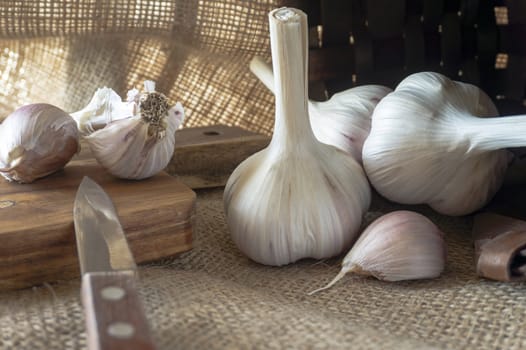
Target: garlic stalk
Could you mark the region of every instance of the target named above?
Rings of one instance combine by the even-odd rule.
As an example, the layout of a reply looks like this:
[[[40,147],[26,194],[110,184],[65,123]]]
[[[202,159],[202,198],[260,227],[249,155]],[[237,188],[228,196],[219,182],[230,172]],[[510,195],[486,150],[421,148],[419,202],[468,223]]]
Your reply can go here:
[[[415,212],[401,210],[385,214],[371,223],[364,231],[343,260],[341,270],[335,278],[325,286],[309,293],[310,295],[329,288],[344,277],[348,272],[366,276],[373,276],[381,280],[390,281],[396,281],[434,278],[439,276],[444,269],[447,252],[446,244],[443,239],[443,234],[436,225],[424,216]]]
[[[471,213],[485,205],[501,186],[511,155],[507,147],[526,146],[526,116],[487,118],[498,114],[496,108],[488,96],[476,86],[451,80],[438,73],[425,72],[414,74],[403,80],[394,91],[381,100],[373,114],[371,132],[363,147],[363,164],[369,179],[377,191],[389,200],[406,204],[427,204],[440,213],[450,215],[463,215]]]
[[[271,46],[276,82],[275,90],[276,100],[274,133],[268,147],[243,161],[234,171],[227,182],[223,197],[227,221],[233,240],[242,252],[255,261],[269,265],[283,265],[308,257],[320,259],[337,255],[350,246],[360,226],[362,218],[370,203],[370,187],[360,165],[351,156],[336,148],[317,141],[310,126],[307,107],[307,51],[308,45],[306,16],[302,11],[291,8],[281,8],[269,12]]]
[[[167,166],[173,154],[175,145],[175,131],[181,124],[184,118],[184,111],[180,102],[171,108],[166,97],[155,90],[155,83],[147,80],[144,85],[146,91],[142,93],[134,89],[129,91],[127,101],[117,101],[112,91],[104,91],[104,98],[100,99],[96,95],[92,100],[95,109],[89,106],[78,113],[81,128],[87,132],[85,138],[96,160],[110,173],[116,177],[130,179],[142,179],[155,175]]]
[[[47,104],[40,103],[27,105],[19,108],[7,117],[0,126],[0,174],[8,180],[23,183],[29,183],[63,168],[80,149],[78,130],[75,122],[69,114],[57,107]]]
[[[362,150],[363,144],[370,131],[371,123],[371,116],[375,107],[380,100],[392,90],[380,85],[365,85],[356,87],[334,94],[329,100],[322,102],[308,100],[308,108],[310,120],[314,134],[319,141],[336,147],[351,154],[358,162],[362,162]],[[250,69],[269,90],[274,92],[274,78],[271,66],[260,57],[256,56],[250,61]]]

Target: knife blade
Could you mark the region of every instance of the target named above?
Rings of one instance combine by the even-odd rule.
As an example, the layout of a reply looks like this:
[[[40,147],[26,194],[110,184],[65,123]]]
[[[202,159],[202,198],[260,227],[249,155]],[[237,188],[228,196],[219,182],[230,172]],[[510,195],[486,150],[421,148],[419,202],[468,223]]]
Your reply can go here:
[[[88,177],[84,177],[77,191],[74,203],[74,224],[80,267],[82,278],[81,288],[82,301],[86,318],[87,343],[89,349],[155,349],[155,347],[136,287],[136,265],[129,247],[123,230],[119,221],[116,209],[110,197],[99,185]]]

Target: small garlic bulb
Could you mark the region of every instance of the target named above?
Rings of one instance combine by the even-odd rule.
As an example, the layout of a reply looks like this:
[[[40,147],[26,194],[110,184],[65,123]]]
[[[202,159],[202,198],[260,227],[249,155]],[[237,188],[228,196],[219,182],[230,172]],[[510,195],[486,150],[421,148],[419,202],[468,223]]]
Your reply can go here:
[[[308,100],[308,107],[310,120],[314,134],[319,141],[336,147],[351,154],[358,162],[362,163],[362,150],[364,142],[369,134],[371,127],[371,117],[374,109],[380,100],[392,90],[387,87],[379,85],[364,85],[345,90],[335,94],[328,100],[321,102]],[[274,78],[271,66],[260,57],[256,56],[250,61],[250,69],[270,91],[274,92]]]
[[[317,141],[310,126],[307,108],[307,24],[306,15],[298,9],[282,8],[269,13],[272,56],[276,74],[276,111],[274,133],[269,146],[245,160],[234,170],[227,183],[224,193],[224,202],[227,221],[233,239],[241,251],[256,262],[269,265],[283,265],[308,257],[321,259],[337,255],[349,247],[360,226],[363,214],[367,211],[370,201],[370,188],[361,166],[348,154],[334,147]]]
[[[397,281],[419,279],[428,279],[438,277],[444,269],[447,252],[442,233],[437,226],[424,216],[415,212],[401,210],[386,214],[375,220],[366,228],[342,262],[342,268],[339,274],[327,285],[310,293],[312,294],[331,287],[345,275],[350,272],[361,275],[372,276],[384,281]]]
[[[30,183],[37,179],[55,172],[63,168],[80,149],[78,130],[75,122],[69,114],[59,108],[48,104],[40,103],[26,105],[17,109],[0,124],[0,174],[10,181],[16,181],[22,183]]]
[[[119,102],[115,97],[113,90],[98,90],[92,101],[93,108],[88,107],[76,114],[80,123],[79,127],[86,132],[85,138],[95,158],[108,172],[117,177],[128,179],[143,179],[155,175],[167,166],[173,154],[175,145],[175,132],[184,119],[184,110],[180,102],[170,108],[166,96],[155,91],[155,83],[146,80],[145,85],[146,92],[142,93],[135,89],[128,91],[128,100]]]

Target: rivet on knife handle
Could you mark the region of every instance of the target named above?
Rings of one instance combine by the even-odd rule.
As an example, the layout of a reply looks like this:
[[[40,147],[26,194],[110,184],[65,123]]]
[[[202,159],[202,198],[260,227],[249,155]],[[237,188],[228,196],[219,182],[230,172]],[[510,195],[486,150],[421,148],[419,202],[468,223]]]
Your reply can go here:
[[[86,319],[89,349],[128,349],[132,350],[155,349],[154,344],[149,332],[149,327],[143,311],[139,297],[136,291],[134,271],[117,271],[106,273],[88,273],[83,276],[82,287],[82,298],[86,314]]]

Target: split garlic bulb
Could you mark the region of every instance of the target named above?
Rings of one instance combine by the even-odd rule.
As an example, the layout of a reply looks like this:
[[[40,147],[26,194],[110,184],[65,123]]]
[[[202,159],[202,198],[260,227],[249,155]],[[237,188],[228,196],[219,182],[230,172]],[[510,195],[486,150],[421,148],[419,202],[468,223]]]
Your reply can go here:
[[[234,170],[227,183],[224,193],[224,203],[227,222],[233,239],[241,251],[256,262],[271,265],[283,265],[308,257],[321,259],[337,255],[349,247],[359,229],[363,216],[370,204],[370,188],[361,166],[348,154],[334,147],[317,141],[310,126],[307,107],[307,24],[306,15],[298,9],[282,8],[269,13],[271,46],[276,78],[276,110],[274,132],[269,146],[245,160]]]
[[[175,132],[184,119],[184,110],[180,102],[170,108],[166,96],[155,91],[155,84],[150,81],[145,81],[145,92],[141,93],[137,90],[130,90],[127,101],[118,101],[115,97],[114,92],[100,89],[90,103],[94,108],[88,107],[76,114],[80,123],[79,128],[87,132],[85,138],[95,158],[108,172],[117,177],[128,179],[143,179],[155,175],[167,166],[173,154],[175,145]]]
[[[37,179],[55,172],[63,168],[80,149],[78,130],[75,122],[69,114],[57,107],[47,104],[40,103],[26,105],[17,109],[4,120],[0,127],[0,174],[10,181],[16,181],[22,183],[30,183]]]
[[[380,100],[392,90],[387,87],[379,85],[366,85],[348,89],[333,95],[329,100],[321,102],[308,100],[308,108],[310,120],[314,134],[319,141],[336,147],[351,154],[358,162],[362,163],[362,153],[363,143],[369,134],[371,126],[371,116],[375,107]],[[256,56],[250,61],[250,69],[264,84],[269,90],[274,91],[274,78],[271,66],[260,57]]]
[[[414,74],[403,80],[394,91],[380,101],[373,113],[371,133],[365,142],[362,155],[365,170],[371,183],[380,194],[392,201],[407,204],[427,204],[442,214],[453,215],[463,215],[471,213],[485,205],[494,195],[502,183],[511,153],[504,148],[526,146],[526,139],[523,133],[526,117],[479,118],[498,115],[497,110],[488,96],[476,86],[451,80],[438,73],[424,72]]]
[[[345,275],[350,272],[361,275],[372,276],[384,281],[395,281],[436,278],[441,274],[445,266],[447,251],[446,245],[443,239],[443,234],[436,225],[424,216],[416,212],[400,210],[383,215],[371,223],[364,231],[343,260],[341,272],[326,286],[308,294],[312,294],[331,287]]]

